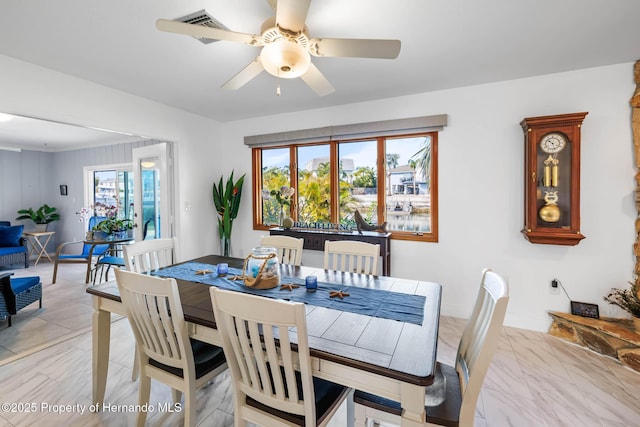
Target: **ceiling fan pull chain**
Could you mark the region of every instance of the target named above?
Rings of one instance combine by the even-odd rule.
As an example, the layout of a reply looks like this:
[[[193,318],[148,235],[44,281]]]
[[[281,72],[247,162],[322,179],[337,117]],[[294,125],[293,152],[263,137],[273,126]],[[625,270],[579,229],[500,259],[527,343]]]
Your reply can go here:
[[[280,79],[279,72],[278,70],[277,82],[276,95],[279,96],[281,95]]]

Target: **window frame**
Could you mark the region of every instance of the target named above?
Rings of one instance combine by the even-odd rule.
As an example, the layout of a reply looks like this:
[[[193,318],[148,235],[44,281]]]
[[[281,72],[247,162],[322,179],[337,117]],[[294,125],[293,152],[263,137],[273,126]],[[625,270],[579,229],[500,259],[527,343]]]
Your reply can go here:
[[[262,150],[289,148],[289,173],[290,185],[297,188],[298,176],[298,167],[297,148],[313,145],[329,145],[330,159],[330,201],[331,223],[337,223],[339,215],[339,191],[338,150],[339,144],[375,140],[377,144],[377,189],[378,195],[377,218],[386,218],[386,204],[387,200],[386,187],[386,151],[385,143],[387,139],[395,139],[427,136],[431,138],[431,159],[429,180],[431,211],[431,232],[412,232],[393,230],[387,230],[392,235],[390,239],[427,242],[438,242],[438,130],[427,130],[412,133],[381,135],[353,138],[330,139],[311,142],[274,144],[267,146],[252,146],[252,188],[253,230],[268,230],[274,226],[262,224]],[[291,203],[291,214],[293,218],[297,218],[298,194],[296,190]]]

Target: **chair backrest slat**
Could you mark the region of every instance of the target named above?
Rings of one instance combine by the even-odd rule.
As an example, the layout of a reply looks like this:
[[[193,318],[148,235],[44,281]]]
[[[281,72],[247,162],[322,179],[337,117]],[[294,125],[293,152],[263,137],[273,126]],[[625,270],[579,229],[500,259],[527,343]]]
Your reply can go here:
[[[172,264],[176,262],[175,249],[175,241],[171,238],[163,238],[161,239],[146,240],[123,246],[126,269],[138,273],[153,271]]]
[[[379,273],[378,267],[380,254],[380,245],[357,241],[325,241],[324,264],[324,269],[336,270],[345,272],[371,274],[378,275]]]
[[[275,247],[280,264],[290,264],[300,266],[301,264],[304,239],[287,236],[261,236],[261,246]]]

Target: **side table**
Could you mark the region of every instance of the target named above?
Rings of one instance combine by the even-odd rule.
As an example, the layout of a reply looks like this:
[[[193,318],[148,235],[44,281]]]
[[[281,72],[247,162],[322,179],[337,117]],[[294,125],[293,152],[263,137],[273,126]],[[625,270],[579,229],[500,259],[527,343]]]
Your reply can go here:
[[[54,231],[36,232],[38,231],[27,231],[22,234],[27,237],[29,242],[30,242],[31,248],[28,255],[29,257],[36,252],[38,255],[34,265],[37,265],[43,254],[50,262],[54,262],[46,250],[46,247],[51,238],[55,233]]]

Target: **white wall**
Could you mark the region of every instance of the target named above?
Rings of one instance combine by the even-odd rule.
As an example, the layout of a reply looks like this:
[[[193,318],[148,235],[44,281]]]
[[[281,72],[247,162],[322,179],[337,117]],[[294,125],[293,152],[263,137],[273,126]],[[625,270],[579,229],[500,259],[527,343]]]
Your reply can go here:
[[[225,162],[226,152],[223,148],[225,144],[217,135],[217,122],[160,104],[40,67],[0,55],[0,111],[80,125],[126,132],[160,140],[176,142],[174,159],[178,164],[176,200],[176,230],[180,238],[180,256],[186,259],[217,251],[217,232],[211,195],[211,183],[219,174],[218,167]],[[50,190],[58,195],[59,180],[54,178]],[[188,212],[183,208],[187,202],[192,207]],[[70,198],[60,200],[60,203],[72,203]]]
[[[417,95],[250,120],[223,125],[222,139],[229,141],[229,161],[222,170],[226,174],[232,169],[249,173],[250,149],[242,145],[242,136],[332,125],[445,113],[449,114],[449,124],[439,135],[439,243],[392,241],[392,275],[440,282],[444,287],[442,313],[467,318],[475,297],[481,270],[490,267],[506,276],[511,285],[511,298],[506,321],[509,325],[545,331],[549,323],[547,310],[569,311],[569,302],[564,294],[550,294],[550,280],[558,278],[574,300],[599,304],[603,315],[624,316],[602,300],[611,287],[623,287],[632,279],[635,208],[633,202],[633,165],[629,99],[633,92],[633,63]],[[523,133],[518,123],[525,117],[570,113],[588,111],[582,130],[581,224],[586,239],[574,247],[530,244],[520,233],[523,225]],[[243,197],[243,212],[234,228],[234,252],[240,256],[247,253],[263,233],[251,230],[250,199]],[[320,255],[306,251],[302,263],[321,266]]]
[[[250,150],[243,144],[243,136],[289,130],[445,113],[449,114],[449,124],[439,136],[440,243],[392,242],[392,275],[443,283],[443,314],[465,317],[470,313],[482,267],[489,266],[509,278],[512,293],[506,324],[543,331],[548,327],[547,309],[569,311],[569,303],[564,295],[550,295],[550,279],[559,278],[574,300],[599,303],[602,314],[623,315],[601,301],[611,286],[622,287],[632,278],[635,210],[633,201],[634,177],[629,100],[633,92],[633,63],[416,95],[378,101],[221,124],[194,115],[18,61],[0,55],[0,111],[129,132],[178,143],[177,224],[183,259],[218,251],[216,221],[211,198],[211,184],[223,174],[226,179],[231,170],[248,174],[240,214],[234,225],[233,255],[245,256],[264,232],[251,230]],[[575,247],[534,245],[522,238],[523,212],[523,138],[519,122],[526,117],[568,113],[588,111],[582,130],[582,233],[588,237]],[[302,262],[320,266],[319,254],[306,251]],[[188,202],[192,209],[187,213],[184,208]]]

